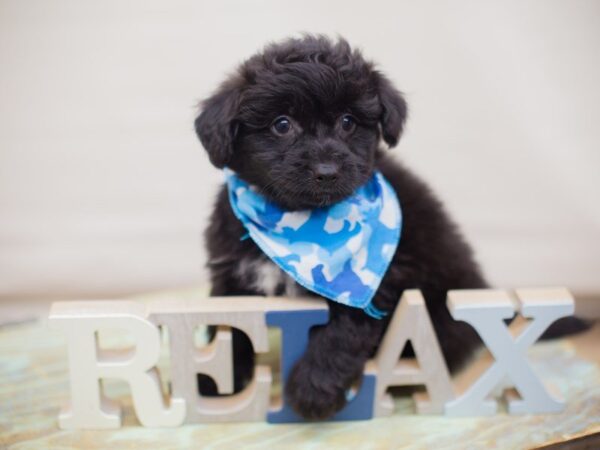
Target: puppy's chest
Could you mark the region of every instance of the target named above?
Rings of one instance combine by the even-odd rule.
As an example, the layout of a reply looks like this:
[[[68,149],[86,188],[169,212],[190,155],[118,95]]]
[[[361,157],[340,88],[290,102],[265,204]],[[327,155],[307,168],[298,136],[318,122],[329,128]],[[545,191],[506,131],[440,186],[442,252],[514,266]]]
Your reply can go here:
[[[241,259],[236,265],[234,269],[234,275],[243,285],[247,286],[261,294],[269,296],[280,296],[297,297],[307,295],[308,292],[294,281],[291,277],[286,274],[274,263],[268,258],[262,254],[255,256],[247,256]]]

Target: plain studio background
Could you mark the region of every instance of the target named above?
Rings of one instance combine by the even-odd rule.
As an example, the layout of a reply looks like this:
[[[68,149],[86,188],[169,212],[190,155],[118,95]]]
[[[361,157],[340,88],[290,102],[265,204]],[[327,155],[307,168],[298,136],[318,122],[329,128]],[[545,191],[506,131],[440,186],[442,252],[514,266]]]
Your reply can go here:
[[[455,1],[451,2],[315,1],[208,1],[200,2],[42,1],[0,0],[0,300],[105,297],[160,289],[204,284],[206,279],[202,234],[222,174],[211,166],[192,129],[198,101],[210,93],[234,66],[266,43],[303,31],[342,35],[376,61],[407,97],[411,113],[405,137],[393,152],[429,182],[462,227],[493,285],[500,287],[566,285],[577,293],[600,294],[600,1]]]

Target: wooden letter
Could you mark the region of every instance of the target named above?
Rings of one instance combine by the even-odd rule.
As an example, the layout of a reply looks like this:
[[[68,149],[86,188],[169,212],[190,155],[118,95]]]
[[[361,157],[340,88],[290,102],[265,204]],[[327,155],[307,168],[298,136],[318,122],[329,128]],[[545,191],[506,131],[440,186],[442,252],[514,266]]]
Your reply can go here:
[[[61,330],[67,338],[69,361],[71,396],[71,406],[59,416],[59,426],[64,429],[96,429],[121,427],[120,412],[119,407],[102,395],[99,380],[103,378],[112,378],[123,379],[129,383],[136,413],[142,425],[149,427],[177,427],[183,422],[185,415],[185,405],[183,401],[173,400],[169,408],[164,404],[158,376],[155,367],[159,357],[160,347],[160,338],[158,329],[151,323],[145,319],[145,308],[143,304],[126,301],[105,301],[101,302],[61,302],[53,304],[48,322],[53,328]],[[136,343],[136,347],[122,354],[100,350],[98,345],[96,332],[102,328],[123,329],[131,333]]]
[[[385,416],[393,413],[393,402],[385,390],[391,386],[414,385],[425,384],[429,398],[415,395],[417,413],[442,413],[446,402],[453,398],[452,384],[434,331],[420,290],[409,290],[404,292],[377,353],[374,359],[368,363],[366,373],[377,374],[375,407],[375,416]],[[398,359],[408,340],[410,339],[417,359]]]
[[[281,347],[281,369],[282,391],[285,391],[285,384],[290,373],[295,363],[303,354],[308,344],[309,332],[312,326],[324,324],[328,321],[329,316],[328,311],[318,307],[320,303],[316,303],[317,308],[313,310],[283,311],[268,311],[266,317],[267,325],[280,327],[282,332]],[[269,411],[267,419],[269,423],[283,423],[300,422],[304,420],[296,415],[287,402],[283,394],[281,407]]]
[[[185,400],[187,407],[186,423],[264,421],[268,410],[271,381],[270,369],[265,366],[256,366],[254,378],[245,390],[234,395],[221,397],[205,397],[198,395],[197,373],[209,375],[217,385],[220,394],[229,394],[233,392],[233,358],[230,326],[238,328],[249,336],[256,352],[268,352],[268,342],[267,329],[264,319],[264,313],[256,300],[242,297],[214,297],[194,300],[177,300],[155,301],[150,304],[150,320],[169,329],[172,392],[173,398]],[[219,325],[215,338],[206,348],[196,349],[193,338],[196,327],[203,325]]]
[[[520,305],[516,305],[506,291],[490,290],[450,291],[448,295],[448,305],[453,317],[457,320],[466,321],[474,327],[495,359],[494,363],[460,397],[446,405],[446,414],[452,416],[492,415],[497,411],[497,401],[486,399],[498,385],[508,378],[513,381],[522,399],[509,401],[508,408],[510,414],[559,412],[565,405],[550,395],[532,369],[525,355],[527,348],[535,342],[550,324],[559,318],[574,313],[574,301],[566,289],[538,290],[517,290]],[[503,320],[514,317],[516,306],[520,306],[521,315],[532,319],[527,327],[514,340]]]

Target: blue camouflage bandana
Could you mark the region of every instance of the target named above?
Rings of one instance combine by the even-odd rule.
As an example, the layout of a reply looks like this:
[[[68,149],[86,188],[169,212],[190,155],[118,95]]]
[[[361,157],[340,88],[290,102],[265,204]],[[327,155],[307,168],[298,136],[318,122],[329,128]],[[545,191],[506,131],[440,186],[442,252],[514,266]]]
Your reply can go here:
[[[394,190],[380,172],[375,172],[372,178],[348,198],[330,206],[309,210],[285,211],[259,193],[258,189],[244,181],[229,169],[225,169],[230,201],[234,213],[247,230],[249,236],[271,260],[303,287],[329,299],[348,306],[362,309],[371,317],[380,319],[386,314],[370,303],[391,261],[399,242],[402,224],[401,209]]]

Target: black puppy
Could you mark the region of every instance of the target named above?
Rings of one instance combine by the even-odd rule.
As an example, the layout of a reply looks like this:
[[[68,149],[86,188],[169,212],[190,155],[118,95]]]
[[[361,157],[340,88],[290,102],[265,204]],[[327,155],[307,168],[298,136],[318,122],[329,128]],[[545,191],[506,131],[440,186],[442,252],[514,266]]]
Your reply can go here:
[[[395,189],[402,205],[403,226],[400,244],[374,299],[374,306],[392,313],[404,289],[422,289],[445,359],[452,370],[462,364],[480,342],[475,332],[466,324],[453,321],[445,305],[447,289],[484,288],[486,284],[467,246],[437,200],[425,185],[405,168],[385,156],[380,146],[381,137],[391,148],[398,143],[407,114],[407,106],[402,96],[389,81],[344,40],[333,42],[323,37],[304,37],[269,46],[261,53],[250,58],[204,103],[202,112],[195,123],[197,133],[213,164],[220,168],[227,166],[248,182],[259,187],[263,194],[287,209],[294,210],[325,206],[347,197],[370,178],[374,170],[379,169]],[[306,353],[294,369],[286,386],[287,399],[298,413],[309,419],[326,419],[345,405],[345,391],[360,377],[365,361],[374,354],[388,321],[372,319],[361,310],[329,302],[331,319],[328,325],[313,329]],[[232,212],[225,187],[219,194],[206,236],[213,295],[314,295],[298,285],[266,257],[251,239],[239,240],[247,232]],[[234,338],[236,389],[241,389],[252,375],[253,351],[249,340],[240,332]]]
[[[380,170],[396,191],[402,205],[403,221],[401,241],[374,299],[374,306],[391,314],[404,290],[417,288],[422,291],[444,355],[450,370],[458,368],[481,342],[470,325],[452,320],[445,304],[448,289],[485,288],[486,283],[466,244],[438,201],[425,184],[401,165],[386,156],[380,146],[381,137],[389,147],[394,147],[401,136],[407,113],[405,100],[389,81],[344,40],[333,42],[327,38],[310,36],[271,45],[245,62],[202,106],[202,112],[195,122],[196,131],[213,164],[219,168],[227,166],[269,198],[288,210],[308,209],[332,204],[350,195],[370,178],[374,170]],[[287,381],[285,394],[292,407],[306,419],[326,419],[344,406],[346,390],[360,377],[366,360],[374,354],[389,321],[372,319],[360,310],[329,301],[331,319],[328,325],[311,330],[309,346]],[[251,239],[241,240],[246,231],[232,212],[225,187],[219,193],[206,235],[213,295],[314,295],[298,285],[267,258]],[[236,390],[240,390],[251,377],[254,363],[251,343],[243,333],[235,332],[234,341]],[[203,394],[210,394],[211,389],[205,384]]]

